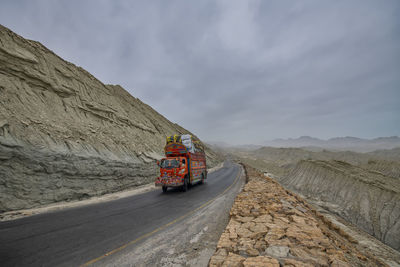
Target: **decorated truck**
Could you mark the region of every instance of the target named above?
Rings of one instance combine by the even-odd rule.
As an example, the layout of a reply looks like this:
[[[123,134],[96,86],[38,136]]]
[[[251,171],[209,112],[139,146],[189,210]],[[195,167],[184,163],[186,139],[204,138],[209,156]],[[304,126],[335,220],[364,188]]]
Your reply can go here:
[[[155,185],[162,187],[162,191],[166,192],[169,187],[180,187],[185,193],[189,186],[198,183],[204,183],[204,180],[207,179],[207,172],[206,159],[203,146],[200,141],[195,139],[190,135],[175,135],[167,137],[167,141],[164,149],[165,153],[165,157],[158,162],[160,169],[160,176],[156,178]]]

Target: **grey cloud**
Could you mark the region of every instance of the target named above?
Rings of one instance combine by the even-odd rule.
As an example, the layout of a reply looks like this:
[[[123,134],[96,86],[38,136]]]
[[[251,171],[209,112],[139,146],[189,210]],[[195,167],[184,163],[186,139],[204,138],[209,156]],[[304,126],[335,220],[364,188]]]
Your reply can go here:
[[[64,58],[86,69],[105,83],[119,84],[171,120],[194,132],[204,139],[240,143],[255,143],[272,138],[310,135],[323,138],[352,135],[367,138],[400,134],[400,51],[400,22],[398,18],[400,3],[396,1],[227,1],[43,1],[3,1],[0,10],[0,23],[8,27],[27,38],[38,40]]]

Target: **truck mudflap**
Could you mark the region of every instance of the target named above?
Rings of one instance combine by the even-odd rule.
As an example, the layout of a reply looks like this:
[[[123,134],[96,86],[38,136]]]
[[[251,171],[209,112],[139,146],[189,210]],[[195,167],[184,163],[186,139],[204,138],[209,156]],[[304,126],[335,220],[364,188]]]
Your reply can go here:
[[[155,186],[160,186],[177,187],[182,186],[184,183],[184,179],[179,177],[158,177],[155,182]]]

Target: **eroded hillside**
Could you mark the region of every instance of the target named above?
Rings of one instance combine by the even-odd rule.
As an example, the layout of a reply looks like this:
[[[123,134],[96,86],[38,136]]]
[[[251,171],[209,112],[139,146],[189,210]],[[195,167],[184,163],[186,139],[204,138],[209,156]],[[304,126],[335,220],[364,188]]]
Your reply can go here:
[[[0,211],[14,210],[42,205],[58,201],[76,199],[112,192],[151,182],[157,173],[155,160],[162,155],[166,136],[176,133],[189,133],[187,130],[169,121],[150,107],[131,95],[120,86],[105,85],[83,69],[63,60],[38,42],[27,40],[0,25],[0,207]],[[219,161],[217,154],[207,148],[207,158],[210,168]]]
[[[400,184],[399,180],[376,172],[372,172],[352,165],[348,163],[337,161],[322,161],[306,160],[300,162],[284,177],[280,179],[280,182],[289,188],[306,196],[307,198],[319,201],[329,209],[341,216],[395,249],[400,250],[400,205]]]
[[[266,172],[269,172],[278,177],[283,176],[301,160],[323,160],[325,161],[334,160],[346,162],[364,169],[381,173],[387,176],[398,178],[400,177],[400,158],[399,147],[391,150],[382,150],[366,153],[359,153],[351,151],[331,151],[323,149],[319,151],[312,151],[302,148],[285,148],[263,147],[252,151],[235,150],[234,154],[239,156],[242,160],[255,167]]]

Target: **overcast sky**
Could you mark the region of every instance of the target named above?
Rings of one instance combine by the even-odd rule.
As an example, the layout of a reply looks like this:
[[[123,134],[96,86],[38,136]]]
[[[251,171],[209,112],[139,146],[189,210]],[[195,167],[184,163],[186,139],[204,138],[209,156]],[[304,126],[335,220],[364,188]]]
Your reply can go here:
[[[0,23],[26,38],[39,41],[65,59],[87,70],[104,83],[118,84],[168,118],[208,141],[224,141],[232,143],[260,143],[265,140],[309,135],[321,138],[340,136],[374,137],[400,135],[400,0],[354,1],[189,1],[55,1],[1,1],[0,3]]]

